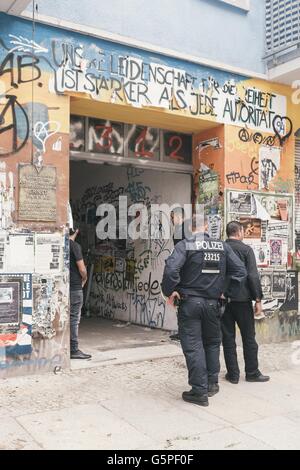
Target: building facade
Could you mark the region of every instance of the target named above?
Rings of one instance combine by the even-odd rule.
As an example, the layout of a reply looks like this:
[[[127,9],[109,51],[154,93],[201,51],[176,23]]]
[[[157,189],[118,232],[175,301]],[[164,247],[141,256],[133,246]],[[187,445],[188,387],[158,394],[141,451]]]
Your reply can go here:
[[[178,53],[139,47],[122,40],[109,39],[87,29],[86,33],[71,28],[55,26],[41,16],[39,22],[32,11],[31,19],[0,13],[0,172],[1,179],[0,282],[0,377],[52,370],[56,367],[69,367],[69,202],[74,220],[81,230],[81,241],[89,268],[88,294],[85,307],[88,314],[135,323],[153,328],[176,329],[176,316],[160,296],[160,284],[164,261],[173,248],[172,241],[164,239],[160,233],[148,240],[98,240],[99,204],[110,203],[120,210],[120,196],[128,196],[130,203],[157,204],[202,203],[209,217],[211,235],[216,238],[223,236],[224,224],[238,218],[245,227],[246,241],[253,247],[261,274],[266,319],[256,326],[261,341],[279,341],[297,337],[300,331],[298,311],[298,273],[296,269],[295,218],[295,154],[297,147],[295,133],[300,127],[299,107],[293,100],[294,91],[289,85],[271,82],[263,72],[260,58],[255,67],[245,62],[245,68],[214,66],[185,53],[185,44]],[[203,1],[203,12],[210,2],[234,15],[250,14],[255,1],[207,2]],[[218,48],[214,48],[213,61],[219,61]],[[245,73],[247,67],[256,68],[252,73]],[[201,54],[196,48],[192,54]]]
[[[167,50],[168,56],[172,50],[178,55],[188,56],[218,64],[241,68],[256,73],[265,73],[265,65],[263,58],[265,47],[265,6],[263,0],[186,0],[182,1],[178,0],[155,0],[143,3],[139,0],[113,0],[109,2],[101,2],[101,8],[97,0],[89,0],[87,8],[83,8],[81,0],[62,0],[58,2],[49,2],[45,0],[40,0],[36,3],[38,18],[50,24],[70,25],[73,29],[88,31],[90,28],[92,35],[100,31],[103,37],[111,38],[118,41],[122,40],[135,45],[139,44],[143,49],[150,48],[155,52],[162,49]],[[32,14],[32,1],[29,5],[22,15],[30,18]]]

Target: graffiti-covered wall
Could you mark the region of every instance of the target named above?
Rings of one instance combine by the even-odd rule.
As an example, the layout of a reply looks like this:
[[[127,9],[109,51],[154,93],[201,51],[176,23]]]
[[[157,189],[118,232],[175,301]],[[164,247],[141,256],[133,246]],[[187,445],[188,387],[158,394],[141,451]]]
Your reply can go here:
[[[99,240],[96,235],[96,208],[103,203],[113,204],[118,210],[119,196],[128,196],[128,204],[141,203],[148,207],[152,204],[175,204],[179,201],[183,204],[189,204],[191,197],[191,177],[187,175],[166,173],[129,167],[127,168],[91,165],[84,162],[71,162],[71,199],[74,218],[81,230],[81,244],[85,254],[89,249],[90,258],[94,264],[92,286],[89,298],[89,309],[91,314],[110,319],[118,319],[148,326],[173,330],[177,329],[177,320],[173,309],[166,305],[160,294],[160,286],[165,260],[174,248],[172,239],[164,239],[161,233],[149,239],[104,241]]]
[[[276,319],[278,327],[273,337],[280,338],[297,334],[299,322],[295,308],[297,301],[297,273],[291,269],[294,246],[293,212],[294,174],[294,132],[300,128],[299,110],[288,87],[227,72],[64,30],[0,14],[0,374],[6,375],[53,368],[68,363],[68,268],[67,203],[69,199],[69,138],[70,94],[74,114],[109,119],[105,114],[118,114],[118,120],[130,124],[139,123],[167,130],[194,133],[195,151],[194,199],[204,204],[210,216],[210,231],[213,236],[221,236],[224,218],[241,217],[264,273],[262,278],[270,315]],[[140,323],[173,328],[155,306],[147,304],[146,286],[149,294],[155,294],[161,270],[155,270],[169,249],[154,240],[153,245],[135,246],[131,256],[139,267],[133,269],[128,250],[125,257],[118,253],[105,257],[100,255],[95,267],[92,306],[106,317],[127,318]],[[92,193],[96,203],[106,190],[112,196],[123,190],[134,200],[136,196],[136,181],[145,183],[139,188],[150,202],[158,198],[172,203],[171,189],[179,187],[186,199],[189,184],[183,178],[166,192],[165,181],[136,173],[128,174],[124,169],[121,181],[109,176],[103,183],[95,182],[89,192],[89,183],[75,199],[79,212]],[[105,312],[98,308],[95,290],[98,286],[106,304]],[[113,296],[114,284],[127,287],[121,295]],[[263,322],[265,331],[271,331],[274,323]],[[133,309],[124,315],[124,305]],[[125,290],[130,302],[124,301]]]
[[[68,251],[66,241],[66,203],[68,196],[69,101],[67,97],[51,94],[48,86],[51,74],[45,56],[47,49],[34,39],[29,23],[25,31],[15,29],[13,19],[7,25],[7,34],[3,34],[3,22],[6,18],[1,16],[0,57],[0,273],[0,377],[50,369],[68,364],[68,271],[67,267]]]

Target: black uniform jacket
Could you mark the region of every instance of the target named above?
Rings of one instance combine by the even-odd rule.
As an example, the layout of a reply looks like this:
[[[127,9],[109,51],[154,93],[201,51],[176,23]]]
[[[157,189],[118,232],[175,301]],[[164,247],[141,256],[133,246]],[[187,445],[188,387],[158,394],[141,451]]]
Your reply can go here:
[[[227,295],[232,301],[236,301],[241,302],[253,300],[261,300],[263,296],[262,291],[261,284],[254,253],[251,247],[239,240],[233,239],[228,239],[226,242],[227,245],[231,247],[234,252],[241,260],[246,268],[247,272],[247,277],[244,282],[241,283],[241,288],[239,292],[235,295],[231,294],[231,296]]]
[[[182,295],[198,296],[211,299],[219,299],[225,288],[225,279],[227,275],[231,277],[230,287],[232,296],[240,287],[240,283],[246,276],[246,269],[240,259],[235,255],[230,246],[222,241],[210,239],[208,234],[194,234],[192,237],[181,241],[177,243],[172,253],[166,261],[161,288],[163,293],[168,297],[176,290]]]

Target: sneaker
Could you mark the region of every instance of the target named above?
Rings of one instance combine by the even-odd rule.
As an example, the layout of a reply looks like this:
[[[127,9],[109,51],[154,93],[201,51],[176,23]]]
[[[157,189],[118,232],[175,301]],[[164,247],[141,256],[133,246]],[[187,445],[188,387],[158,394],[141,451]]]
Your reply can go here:
[[[254,319],[257,320],[265,319],[266,318],[263,312],[258,315],[254,315]]]
[[[71,352],[71,356],[70,354],[71,359],[91,359],[92,356],[90,354],[86,354],[79,350],[78,350],[74,352]]]
[[[237,384],[239,383],[239,379],[238,377],[236,378],[237,377],[232,377],[227,373],[226,372],[225,379],[228,381],[233,384]]]
[[[212,397],[213,396],[219,392],[219,387],[218,383],[211,383],[213,384],[208,384],[208,397]]]
[[[196,404],[200,406],[208,406],[209,404],[207,395],[204,395],[193,392],[193,390],[191,390],[187,392],[183,392],[182,397],[184,401],[191,403]]]
[[[247,375],[246,373],[246,381],[251,382],[266,382],[270,380],[270,377],[268,376],[263,375],[259,370],[256,374],[252,375]]]

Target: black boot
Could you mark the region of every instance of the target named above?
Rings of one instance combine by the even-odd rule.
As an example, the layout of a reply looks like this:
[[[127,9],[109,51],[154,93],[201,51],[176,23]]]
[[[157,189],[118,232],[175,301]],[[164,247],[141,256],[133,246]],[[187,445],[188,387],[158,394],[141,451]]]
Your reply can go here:
[[[180,341],[180,338],[178,333],[174,333],[176,334],[172,334],[168,337],[172,340],[175,341]]]
[[[212,384],[208,384],[208,397],[212,397],[213,396],[219,392],[219,387],[218,383],[210,383]]]
[[[71,352],[71,359],[91,359],[92,356],[90,354],[86,354],[79,350],[78,350],[74,352]]]
[[[270,380],[270,378],[271,377],[263,375],[259,370],[254,374],[246,374],[246,381],[251,382],[266,382]]]
[[[182,397],[184,401],[191,403],[196,404],[200,406],[208,406],[209,404],[208,399],[208,395],[204,395],[202,394],[196,393],[192,390],[191,390],[187,392],[183,392]]]
[[[232,377],[227,373],[226,372],[225,379],[228,381],[233,384],[238,384],[239,380],[239,377]]]

